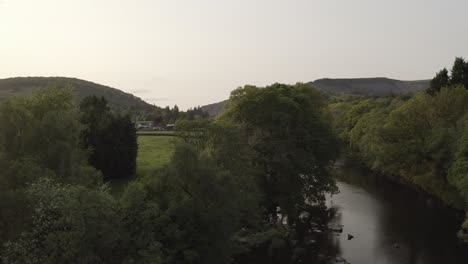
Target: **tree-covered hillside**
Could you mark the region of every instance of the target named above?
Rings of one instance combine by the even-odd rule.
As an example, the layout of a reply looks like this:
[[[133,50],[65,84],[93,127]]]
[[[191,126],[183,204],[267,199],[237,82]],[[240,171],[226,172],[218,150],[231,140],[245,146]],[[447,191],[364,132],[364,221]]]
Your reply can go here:
[[[326,79],[321,79],[311,82],[310,84],[325,94],[333,95],[340,94],[364,96],[381,96],[398,95],[412,93],[429,88],[429,80],[404,81],[386,78],[366,78],[344,79],[334,79],[324,78]]]
[[[72,87],[80,99],[93,95],[100,97],[105,97],[112,109],[126,111],[127,110],[134,113],[137,112],[150,112],[156,108],[141,99],[133,95],[114,88],[87,81],[74,78],[56,77],[19,77],[14,78],[0,79],[0,101],[15,95],[25,94],[29,94],[40,87],[44,87],[50,84],[56,84],[57,86],[64,87],[68,86]]]

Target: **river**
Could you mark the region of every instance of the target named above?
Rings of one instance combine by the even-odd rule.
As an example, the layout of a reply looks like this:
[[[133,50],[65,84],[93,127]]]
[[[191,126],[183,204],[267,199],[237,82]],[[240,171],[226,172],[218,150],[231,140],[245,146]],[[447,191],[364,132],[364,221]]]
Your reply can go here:
[[[327,198],[327,205],[337,209],[333,222],[344,226],[344,231],[340,235],[330,234],[324,243],[323,250],[330,254],[335,254],[344,258],[352,264],[468,264],[468,246],[458,242],[456,235],[461,219],[459,213],[441,206],[436,202],[428,200],[427,196],[419,194],[408,188],[381,178],[362,170],[350,168],[342,168],[337,176],[340,193]],[[348,241],[348,234],[354,235],[352,239]]]

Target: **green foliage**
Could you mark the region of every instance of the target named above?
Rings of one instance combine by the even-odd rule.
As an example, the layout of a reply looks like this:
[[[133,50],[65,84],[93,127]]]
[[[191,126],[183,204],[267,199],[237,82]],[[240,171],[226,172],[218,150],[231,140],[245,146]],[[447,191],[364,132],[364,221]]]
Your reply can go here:
[[[177,121],[175,127],[176,135],[180,138],[186,143],[194,145],[197,149],[202,150],[207,147],[208,142],[211,122],[207,119],[186,120],[182,119]]]
[[[333,128],[335,132],[339,137],[341,139],[345,141],[349,140],[349,123],[346,114],[352,106],[352,104],[348,102],[334,102],[336,103],[332,103],[328,106],[333,122]]]
[[[458,237],[465,242],[467,242],[468,244],[468,211],[465,216],[465,220],[462,225],[460,231],[458,233]]]
[[[86,153],[79,147],[79,139],[82,127],[79,121],[79,112],[70,89],[65,89],[52,86],[48,88],[36,91],[32,96],[13,98],[0,103],[0,166],[2,170],[0,177],[0,224],[0,243],[17,235],[30,221],[31,212],[24,197],[24,190],[26,186],[41,177],[47,176],[63,183],[77,183],[89,186],[100,182],[100,175],[86,163]]]
[[[458,56],[455,60],[451,70],[451,74],[449,82],[452,85],[457,85],[464,84],[464,81],[466,77],[464,76],[465,74],[466,69],[466,64],[463,58],[459,57]]]
[[[11,166],[23,167],[21,163],[36,163],[45,169],[50,170],[57,177],[65,181],[71,182],[81,180],[76,176],[81,175],[83,162],[86,157],[84,152],[79,147],[79,136],[83,126],[79,122],[79,113],[73,99],[73,95],[69,89],[62,89],[52,86],[47,89],[38,90],[32,97],[20,97],[5,101],[0,106],[0,148],[1,158]],[[14,178],[25,176],[12,171]],[[18,180],[23,184],[31,181],[31,179]]]
[[[466,65],[462,58],[457,58],[452,69],[449,86],[448,75],[445,69],[436,76],[431,83],[431,88],[425,93],[418,93],[409,100],[391,99],[366,99],[355,101],[335,103],[329,106],[334,116],[334,128],[349,145],[352,151],[369,167],[387,174],[399,176],[403,181],[411,184],[439,198],[449,205],[462,209],[468,210],[468,131],[467,127],[468,97],[468,91],[462,85],[466,76],[464,72]],[[467,240],[468,220],[466,220],[459,234],[460,238]]]
[[[178,118],[182,119],[187,120],[205,119],[209,117],[209,113],[204,111],[201,107],[196,107],[188,109],[186,112],[181,112],[180,117]]]
[[[431,81],[430,86],[427,90],[427,93],[434,95],[440,91],[444,87],[451,87],[462,86],[468,89],[468,63],[464,59],[460,57],[456,57],[451,70],[451,75],[449,76],[446,68],[437,73],[435,77]]]
[[[251,158],[250,165],[259,172],[256,181],[262,193],[263,205],[271,215],[275,215],[277,205],[282,208],[284,215],[293,215],[297,207],[305,203],[305,198],[311,202],[319,202],[323,200],[323,193],[336,190],[333,180],[327,172],[332,160],[338,155],[337,143],[327,120],[324,100],[315,89],[303,84],[289,85],[275,84],[264,88],[259,88],[252,86],[246,86],[233,91],[226,110],[219,120],[239,129],[243,138],[236,142],[240,145],[246,145],[247,156]],[[236,148],[240,150],[245,148]]]
[[[97,170],[87,165],[87,161],[109,178],[126,176],[135,173],[136,136],[135,129],[129,117],[112,112],[104,98],[86,97],[78,108],[70,89],[54,88],[40,90],[31,97],[10,99],[0,105],[0,165],[4,170],[0,176],[0,193],[1,263],[201,263],[230,263],[239,246],[238,234],[252,238],[253,245],[278,233],[261,224],[267,219],[263,209],[281,206],[284,215],[294,215],[305,202],[322,202],[325,192],[335,190],[334,182],[328,173],[331,161],[337,154],[336,141],[332,133],[324,101],[315,90],[301,84],[293,86],[275,84],[264,89],[249,87],[234,92],[227,115],[213,122],[201,117],[194,117],[192,121],[183,120],[184,114],[175,107],[166,112],[172,115],[165,120],[179,119],[176,141],[185,141],[174,149],[171,142],[175,137],[141,136],[138,140],[141,147],[138,159],[140,178],[129,184],[119,202],[110,195]],[[172,155],[166,166],[162,158]]]
[[[3,263],[9,264],[14,263],[116,263],[121,253],[117,251],[120,238],[119,227],[120,223],[116,204],[105,189],[88,189],[82,186],[58,184],[47,178],[42,178],[30,186],[26,194],[34,207],[33,222],[29,231],[23,232],[18,240],[6,244],[1,258]]]
[[[230,173],[232,180],[235,181],[237,192],[241,201],[242,207],[238,208],[240,216],[241,225],[245,228],[258,228],[261,222],[261,215],[263,211],[260,205],[260,200],[262,196],[258,180],[261,174],[260,170],[251,164],[254,157],[253,152],[247,143],[246,131],[234,125],[227,123],[220,119],[213,122],[202,119],[197,119],[192,121],[184,120],[179,120],[176,124],[176,134],[182,141],[195,147],[198,151],[210,156],[216,164],[217,167]]]
[[[94,167],[102,172],[105,178],[109,179],[114,178],[127,178],[136,174],[137,143],[135,127],[129,116],[111,112],[104,97],[99,98],[95,96],[91,96],[83,99],[80,105],[80,110],[82,111],[81,122],[88,128],[82,132],[81,141],[82,147],[90,149],[89,162]]]
[[[161,211],[156,201],[148,199],[149,195],[147,186],[138,181],[130,183],[126,188],[125,192],[120,201],[122,213],[122,226],[127,231],[125,234],[125,241],[129,241],[124,245],[127,255],[123,263],[162,263],[162,245],[159,240],[172,236],[177,236],[178,231],[176,226],[172,223],[168,215]]]
[[[454,157],[453,163],[451,165],[449,170],[448,179],[452,185],[456,187],[465,200],[465,206],[468,210],[468,124],[466,120],[465,122],[463,131],[461,137],[458,142],[458,147]]]
[[[228,263],[231,255],[231,238],[238,225],[236,190],[228,174],[216,168],[212,160],[197,153],[194,148],[186,145],[178,145],[171,161],[167,167],[160,171],[156,177],[147,177],[140,182],[129,185],[122,199],[125,216],[124,224],[131,230],[132,241],[136,241],[135,245],[130,246],[135,261],[150,255],[144,252],[161,252],[164,263]]]
[[[201,119],[207,119],[210,115],[199,107],[191,108],[184,112],[179,110],[178,106],[176,104],[172,109],[168,105],[164,108],[157,108],[152,112],[147,114],[144,118],[148,120],[152,121],[155,126],[161,126],[169,124],[173,124],[180,120],[187,120],[191,121]]]
[[[444,88],[432,96],[425,93],[418,94],[406,101],[395,98],[368,99],[357,102],[349,102],[347,107],[341,106],[345,111],[340,112],[340,116],[345,116],[346,124],[340,124],[344,135],[349,135],[350,148],[370,167],[388,174],[401,176],[404,181],[411,183],[436,196],[453,206],[463,207],[459,193],[454,189],[462,185],[448,179],[447,175],[460,133],[464,118],[468,110],[468,91],[460,87]],[[342,119],[334,119],[342,122]]]

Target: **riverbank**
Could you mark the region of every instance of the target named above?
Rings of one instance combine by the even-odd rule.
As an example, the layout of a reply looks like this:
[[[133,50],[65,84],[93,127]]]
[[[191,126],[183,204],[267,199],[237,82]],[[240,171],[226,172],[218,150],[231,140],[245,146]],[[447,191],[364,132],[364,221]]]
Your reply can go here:
[[[437,203],[427,203],[427,196],[397,182],[378,177],[366,170],[354,167],[344,167],[336,171],[337,183],[341,193],[327,197],[327,205],[336,210],[335,217],[330,220],[330,224],[343,225],[343,233],[339,236],[327,236],[321,248],[329,248],[329,252],[335,250],[336,256],[344,258],[351,263],[370,264],[397,264],[401,263],[424,264],[433,264],[446,263],[461,264],[468,263],[468,245],[459,242],[456,235],[461,220],[459,212],[445,206],[441,206]],[[348,241],[348,234],[355,236]]]
[[[417,184],[408,180],[403,177],[399,175],[392,174],[386,173],[369,168],[365,162],[361,160],[355,155],[347,155],[346,157],[339,161],[339,165],[334,167],[336,169],[340,169],[340,167],[350,168],[351,167],[356,168],[362,171],[367,174],[372,175],[377,179],[381,179],[385,181],[389,181],[411,190],[427,200],[428,203],[435,204],[453,209],[463,214],[463,208],[459,206],[455,206],[446,202],[435,194],[427,191]]]
[[[427,203],[432,205],[433,204],[440,207],[444,207],[451,208],[455,212],[457,216],[460,220],[460,227],[457,233],[457,235],[462,242],[468,243],[468,212],[465,212],[463,206],[456,206],[453,204],[448,203],[442,198],[433,193],[427,191],[423,188],[417,184],[408,180],[401,176],[397,175],[386,174],[372,169],[368,167],[366,163],[358,158],[356,154],[354,155],[347,153],[345,158],[340,161],[338,166],[335,166],[335,169],[341,166],[345,166],[350,167],[350,166],[357,167],[361,170],[366,171],[366,173],[374,175],[378,179],[384,179],[400,185],[406,188],[408,188],[417,193],[424,199],[426,199]]]
[[[444,263],[463,264],[468,263],[468,245],[459,242],[456,235],[459,226],[462,220],[460,212],[448,207],[424,193],[393,179],[378,176],[370,170],[353,166],[349,167],[343,163],[334,170],[340,192],[327,197],[326,206],[320,210],[303,215],[302,221],[288,227],[281,225],[263,233],[237,238],[245,245],[249,245],[247,250],[235,257],[235,263],[242,264],[303,263],[337,263],[390,264],[410,263],[415,264],[435,264]]]

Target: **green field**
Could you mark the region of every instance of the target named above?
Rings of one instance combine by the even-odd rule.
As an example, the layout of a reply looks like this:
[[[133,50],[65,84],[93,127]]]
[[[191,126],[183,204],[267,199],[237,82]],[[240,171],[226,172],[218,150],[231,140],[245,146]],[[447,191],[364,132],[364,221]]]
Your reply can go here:
[[[136,176],[138,178],[146,175],[156,170],[161,168],[168,163],[174,150],[174,141],[178,139],[173,136],[164,136],[160,135],[156,136],[148,136],[140,135],[137,140],[138,144],[137,169]],[[129,182],[136,178],[132,177],[131,178],[117,179],[113,179],[109,181],[111,188],[111,193],[116,197],[120,197],[124,191],[125,188]]]
[[[138,145],[137,168],[137,177],[143,176],[153,171],[163,167],[164,165],[168,163],[173,152],[174,148],[174,141],[176,138],[172,136],[138,136]]]

